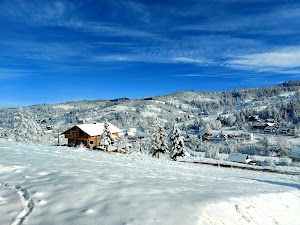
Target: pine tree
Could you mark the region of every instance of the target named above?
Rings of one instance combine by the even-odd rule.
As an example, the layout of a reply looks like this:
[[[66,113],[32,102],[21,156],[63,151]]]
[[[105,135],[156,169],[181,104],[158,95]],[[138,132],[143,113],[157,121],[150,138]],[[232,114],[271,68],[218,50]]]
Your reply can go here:
[[[178,156],[187,156],[188,154],[185,148],[183,139],[180,136],[180,130],[177,125],[174,125],[173,132],[171,138],[170,137],[172,144],[170,153],[170,157],[174,160],[176,161]]]
[[[155,157],[159,158],[159,153],[166,153],[167,151],[167,144],[165,139],[166,137],[166,135],[162,126],[159,122],[157,122],[154,135],[153,136],[153,143],[152,156]]]
[[[103,133],[101,134],[100,145],[104,145],[105,147],[105,151],[109,150],[108,149],[108,146],[114,143],[115,141],[115,139],[111,132],[109,128],[109,124],[107,123],[105,123],[104,126]]]

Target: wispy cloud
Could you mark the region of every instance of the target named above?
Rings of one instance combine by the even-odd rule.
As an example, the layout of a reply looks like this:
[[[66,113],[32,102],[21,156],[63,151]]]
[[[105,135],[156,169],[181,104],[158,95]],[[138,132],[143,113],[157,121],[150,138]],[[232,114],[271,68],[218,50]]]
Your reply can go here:
[[[204,59],[199,58],[195,58],[181,57],[175,57],[172,59],[174,62],[185,63],[200,64],[208,63],[208,61]]]
[[[145,37],[154,38],[158,37],[158,36],[150,32],[135,29],[121,25],[122,24],[112,23],[98,22],[81,20],[77,19],[71,19],[73,20],[69,20],[61,21],[55,25],[59,26],[84,32],[91,33],[95,35],[108,36],[129,37]]]
[[[35,72],[31,70],[26,70],[14,69],[0,68],[0,80],[9,79],[13,79],[22,77],[26,77],[35,75]]]
[[[186,74],[172,75],[172,77],[177,77],[188,78],[203,77],[219,77],[222,75],[218,74],[210,74],[204,73],[206,74]]]
[[[194,7],[186,12],[187,16],[196,15],[201,15],[200,19],[204,20],[200,23],[195,23],[183,24],[177,27],[178,30],[189,31],[196,31],[209,32],[217,34],[236,32],[244,35],[249,34],[277,35],[298,34],[300,33],[299,29],[296,28],[300,26],[300,3],[288,4],[277,4],[274,2],[269,4],[263,1],[262,2],[261,7],[258,7],[251,9],[251,3],[248,8],[245,1],[243,1],[240,6],[247,6],[236,11],[226,10],[227,7],[235,7],[229,1],[225,1],[214,8],[212,8],[209,4],[202,7]]]
[[[285,48],[275,51],[266,52],[254,54],[244,55],[238,56],[233,59],[228,61],[227,66],[240,69],[260,71],[269,71],[281,73],[299,73],[300,61],[300,46],[296,46],[292,48],[291,47]]]
[[[66,8],[70,9],[71,3],[67,3],[62,1],[48,1],[50,2],[42,1],[31,1],[29,2],[25,0],[13,0],[6,3],[2,8],[1,13],[10,17],[14,20],[20,20],[27,24],[33,23],[33,25],[49,24],[62,19],[66,16],[67,11]],[[68,4],[68,7],[65,5]]]
[[[167,53],[145,54],[141,53],[133,54],[122,54],[106,55],[102,55],[94,56],[91,60],[98,62],[138,62],[153,63],[157,63],[166,64],[164,63],[173,64],[191,64],[200,65],[204,66],[210,64],[209,60],[202,58],[191,58],[179,56],[174,56],[174,54],[179,54],[179,52],[169,52],[167,55]]]

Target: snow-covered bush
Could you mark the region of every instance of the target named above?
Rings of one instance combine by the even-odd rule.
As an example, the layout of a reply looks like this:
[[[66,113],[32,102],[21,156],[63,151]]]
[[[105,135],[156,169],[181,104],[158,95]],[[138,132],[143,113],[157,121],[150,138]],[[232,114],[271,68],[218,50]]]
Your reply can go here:
[[[277,144],[276,142],[277,148],[277,149],[279,152],[280,156],[288,156],[290,153],[290,143],[282,138],[283,137],[278,137],[277,140]]]
[[[219,159],[220,159],[219,154],[219,148],[215,145],[209,145],[206,151],[205,156],[206,158]]]
[[[267,166],[275,166],[275,160],[271,159],[266,159],[265,162]]]

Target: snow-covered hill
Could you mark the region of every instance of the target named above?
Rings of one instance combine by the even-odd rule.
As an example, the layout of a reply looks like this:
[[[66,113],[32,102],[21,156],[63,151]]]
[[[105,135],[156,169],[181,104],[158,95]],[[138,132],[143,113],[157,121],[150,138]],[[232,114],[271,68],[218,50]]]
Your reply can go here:
[[[175,162],[164,159],[157,160],[146,155],[138,153],[123,155],[117,155],[79,148],[71,148],[32,143],[18,143],[0,139],[0,224],[54,225],[61,224],[108,224],[117,225],[122,224],[139,225],[168,224],[172,225],[215,224],[271,224],[294,225],[299,224],[300,218],[299,210],[300,206],[300,176],[284,175],[215,167]]]

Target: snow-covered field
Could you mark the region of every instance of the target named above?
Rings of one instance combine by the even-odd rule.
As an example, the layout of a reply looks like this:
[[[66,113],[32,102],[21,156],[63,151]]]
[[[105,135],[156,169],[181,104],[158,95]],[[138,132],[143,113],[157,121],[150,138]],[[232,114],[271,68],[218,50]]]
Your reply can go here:
[[[300,177],[296,176],[240,170],[185,163],[173,162],[163,159],[153,159],[147,155],[136,153],[124,155],[109,154],[97,151],[64,147],[50,146],[46,144],[26,143],[18,143],[0,139],[0,225],[13,224],[47,225],[68,224],[108,224],[118,225],[187,224],[270,224],[295,225],[300,223]]]

